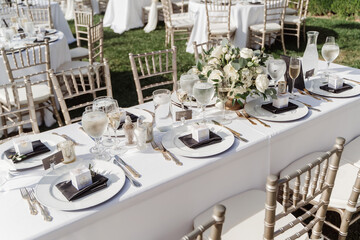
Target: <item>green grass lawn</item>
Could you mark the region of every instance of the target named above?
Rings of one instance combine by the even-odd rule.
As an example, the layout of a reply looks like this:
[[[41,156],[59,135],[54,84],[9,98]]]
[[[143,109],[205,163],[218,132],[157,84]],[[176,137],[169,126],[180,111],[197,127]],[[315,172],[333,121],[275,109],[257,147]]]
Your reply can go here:
[[[163,23],[160,23],[156,30],[148,34],[144,32],[142,28],[130,30],[120,35],[115,33],[109,28],[105,28],[104,53],[110,65],[114,98],[118,100],[120,106],[125,107],[131,106],[137,104],[137,98],[128,55],[130,53],[142,53],[165,49],[165,29]],[[360,23],[338,19],[312,18],[307,18],[307,31],[314,30],[319,32],[318,45],[319,54],[321,58],[321,48],[327,36],[335,36],[340,48],[340,54],[335,63],[357,68],[360,68]],[[176,41],[177,51],[178,77],[181,73],[185,72],[195,64],[193,54],[185,53],[186,45],[185,41]],[[288,51],[287,55],[295,55],[302,56],[306,46],[305,40],[301,38],[301,43],[300,50],[296,48],[296,37],[285,37],[286,47]],[[350,229],[350,235],[347,239],[360,239],[360,224],[354,224]],[[274,57],[278,57],[282,52],[281,43],[277,43],[265,51],[274,55]],[[337,235],[327,228],[325,228],[325,232],[331,235],[331,239],[337,239]],[[330,213],[330,217],[338,221],[337,216]],[[74,25],[71,20],[69,23],[74,33]],[[101,16],[96,16],[98,22]],[[75,44],[70,45],[75,47]]]

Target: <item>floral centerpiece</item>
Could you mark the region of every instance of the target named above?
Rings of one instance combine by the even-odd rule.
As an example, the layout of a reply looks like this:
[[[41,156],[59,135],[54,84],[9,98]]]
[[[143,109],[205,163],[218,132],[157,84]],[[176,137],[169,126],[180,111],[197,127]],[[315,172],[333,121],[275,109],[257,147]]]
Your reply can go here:
[[[268,96],[276,98],[276,90],[273,88],[269,88],[269,81],[266,73],[265,62],[268,57],[260,50],[253,51],[252,49],[244,48],[241,49],[234,46],[224,39],[219,46],[216,47],[204,52],[204,60],[199,60],[196,65],[192,70],[192,72],[198,75],[201,80],[206,80],[216,85],[222,81],[227,80],[231,83],[229,97],[232,98],[232,104],[239,103],[242,107],[246,101],[246,98],[250,95],[256,95],[263,96],[264,100]]]

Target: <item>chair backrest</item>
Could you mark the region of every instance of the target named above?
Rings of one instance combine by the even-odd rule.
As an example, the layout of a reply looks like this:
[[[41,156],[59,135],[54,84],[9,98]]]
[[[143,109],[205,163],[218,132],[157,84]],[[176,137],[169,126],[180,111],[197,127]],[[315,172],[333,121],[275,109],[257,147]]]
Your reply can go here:
[[[348,229],[350,225],[360,219],[360,215],[357,215],[353,220],[352,218],[355,213],[359,212],[359,208],[357,205],[360,192],[360,170],[359,170],[356,177],[355,182],[353,186],[351,194],[348,200],[347,206],[344,211],[341,218],[341,224],[339,234],[339,240],[345,240],[348,235]]]
[[[74,10],[74,19],[76,35],[77,42],[77,46],[79,47],[81,46],[81,42],[84,41],[85,41],[87,44],[89,40],[88,33],[88,28],[91,26],[93,26],[93,12],[91,11]]]
[[[304,0],[287,0],[287,6],[293,9],[298,10],[300,6],[300,2]]]
[[[33,23],[37,25],[41,25],[48,28],[54,28],[53,22],[51,14],[51,9],[50,0],[46,0],[39,2],[36,4],[21,8],[23,16],[27,16]]]
[[[96,61],[101,62],[103,62],[103,46],[104,38],[103,23],[101,20],[101,22],[93,26],[89,26],[88,29],[88,34],[89,42],[88,40],[89,60],[90,64],[92,64],[96,62]]]
[[[220,44],[220,39],[214,39],[207,42],[201,43],[198,44],[195,40],[193,43],[194,53],[195,61],[197,61],[201,55],[201,60],[204,60],[205,56],[205,51],[209,51],[212,48]],[[200,56],[199,54],[199,49],[200,50]]]
[[[264,15],[264,30],[266,30],[266,24],[269,23],[277,23],[283,26],[284,22],[285,11],[287,2],[286,0],[265,0]]]
[[[74,6],[75,10],[89,10],[93,11],[92,1],[90,0],[77,0],[76,2],[75,0],[75,4]]]
[[[1,52],[6,69],[9,80],[12,82],[22,79],[24,75],[29,75],[33,79],[37,77],[43,79],[46,75],[46,80],[50,83],[48,71],[51,67],[50,62],[50,54],[49,43],[46,38],[44,43],[28,45],[23,48],[6,50],[2,47]]]
[[[305,19],[307,16],[308,8],[309,0],[300,0],[299,10],[298,11],[298,15],[300,19]]]
[[[91,105],[94,99],[99,96],[104,96],[104,95],[112,97],[112,92],[110,72],[107,61],[104,58],[104,62],[79,68],[72,69],[58,73],[54,73],[51,69],[50,74],[54,89],[64,117],[65,123],[67,125],[77,121],[81,120],[81,115],[84,107]]]
[[[16,2],[11,1],[11,2],[0,3],[0,13],[1,19],[9,20],[12,16],[16,16],[19,17],[20,15],[18,6]],[[9,25],[9,22],[8,23]]]
[[[338,137],[333,148],[320,157],[318,157],[315,161],[292,173],[279,179],[274,175],[270,175],[267,180],[266,190],[265,219],[264,240],[273,240],[273,239],[299,223],[305,224],[304,220],[315,214],[315,218],[307,224],[298,232],[286,239],[296,239],[312,229],[312,237],[316,239],[320,238],[330,197],[333,187],[345,141],[344,138]],[[310,203],[316,196],[320,196],[320,200],[309,210],[286,225],[275,230],[275,222],[287,215]],[[282,191],[282,204],[283,208],[281,212],[276,215],[276,204],[278,193]],[[304,184],[300,183],[304,178]]]
[[[168,27],[172,28],[172,22],[171,15],[173,14],[173,10],[171,1],[169,0],[161,0],[163,12],[165,25]]]
[[[23,128],[25,124],[30,124],[32,128],[32,133],[38,133],[39,131],[38,125],[36,117],[33,96],[29,77],[25,77],[23,82],[15,82],[7,84],[0,85],[0,116],[1,122],[0,131],[9,130],[16,128],[18,129],[18,134],[23,133]],[[26,96],[27,104],[21,104],[19,96],[20,94]],[[21,115],[27,115],[30,117],[25,120]]]
[[[144,97],[143,95],[143,91],[167,85],[172,85],[173,90],[177,90],[177,70],[176,51],[176,47],[171,48],[173,49],[169,49],[148,53],[138,54],[134,54],[130,53],[129,56],[134,79],[139,103],[140,104],[152,99],[151,93]],[[155,78],[164,75],[169,75],[170,73],[172,76],[172,80],[168,80],[168,78]],[[146,79],[152,78],[151,83]],[[141,83],[142,80],[144,84]]]
[[[230,38],[230,24],[231,10],[232,0],[205,0],[205,5],[207,21],[207,26],[208,36],[216,38],[223,38],[220,36],[215,36],[217,35],[212,32],[225,24],[227,25],[228,36],[226,37]]]
[[[214,206],[212,218],[207,222],[199,226],[190,233],[183,237],[182,240],[189,240],[202,239],[202,236],[203,232],[210,228],[211,228],[211,232],[210,237],[209,239],[214,240],[221,240],[221,233],[223,224],[225,219],[225,215],[226,209],[224,205],[219,204]]]

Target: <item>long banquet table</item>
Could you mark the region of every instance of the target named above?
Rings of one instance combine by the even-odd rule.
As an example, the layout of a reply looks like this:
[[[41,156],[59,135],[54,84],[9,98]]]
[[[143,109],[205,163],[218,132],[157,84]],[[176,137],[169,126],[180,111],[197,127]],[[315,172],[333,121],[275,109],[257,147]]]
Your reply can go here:
[[[51,222],[44,222],[41,215],[33,216],[29,214],[27,203],[22,199],[18,190],[0,191],[0,221],[2,238],[7,239],[103,239],[144,239],[161,240],[178,239],[191,230],[193,217],[217,202],[240,192],[253,188],[264,189],[267,175],[271,173],[276,174],[283,168],[296,159],[311,152],[328,150],[333,144],[337,136],[343,136],[348,142],[360,134],[360,126],[357,121],[360,117],[360,96],[337,99],[333,98],[333,102],[318,101],[308,96],[300,96],[299,99],[321,110],[321,112],[310,111],[306,117],[292,122],[269,122],[271,129],[260,125],[253,126],[246,119],[238,118],[233,120],[229,127],[242,133],[250,142],[246,143],[237,140],[229,150],[215,156],[203,158],[190,158],[178,156],[179,160],[183,162],[183,166],[177,166],[174,162],[164,160],[160,153],[153,151],[150,147],[144,152],[128,152],[122,157],[143,175],[139,180],[144,185],[139,188],[132,187],[128,181],[117,195],[103,204],[85,210],[69,212],[50,209],[51,214],[55,219]],[[94,143],[84,132],[80,131],[78,123],[52,130],[53,131],[66,134],[84,145],[75,147],[78,159],[75,163],[90,157],[88,150]],[[360,70],[333,64],[333,70],[345,77],[360,81]],[[134,107],[153,110],[152,102]],[[155,138],[159,141],[163,133],[155,131]],[[0,169],[4,169],[4,163],[0,161]],[[31,174],[43,172],[38,169]],[[325,67],[323,61],[320,66]]]

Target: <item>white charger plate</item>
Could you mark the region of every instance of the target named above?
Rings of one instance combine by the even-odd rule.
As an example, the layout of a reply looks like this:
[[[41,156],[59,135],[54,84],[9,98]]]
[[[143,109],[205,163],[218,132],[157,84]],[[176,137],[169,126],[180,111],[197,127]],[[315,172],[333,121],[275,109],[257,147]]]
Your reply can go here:
[[[173,92],[171,95],[171,100],[177,103],[181,104],[177,97],[176,92]],[[196,101],[194,101],[191,103],[187,101],[185,101],[184,104],[185,106],[190,107],[192,104],[192,107],[196,107],[197,105]],[[213,97],[208,105],[212,105],[216,104],[217,97]]]
[[[312,87],[311,87],[308,89],[309,91],[322,96],[336,98],[346,98],[356,96],[360,94],[360,85],[356,83],[349,81],[348,81],[344,79],[344,83],[345,83],[352,86],[353,88],[343,92],[339,93],[333,93],[320,89],[321,86],[325,85],[325,83],[323,83],[324,79],[320,77],[317,77],[312,79],[311,83],[310,83]]]
[[[107,161],[95,160],[84,160],[80,163],[86,166],[92,164],[94,170],[108,178],[107,187],[103,189],[73,201],[68,201],[58,189],[56,186],[59,182],[70,180],[69,171],[76,166],[76,162],[72,164],[64,165],[51,171],[41,179],[35,189],[36,197],[39,201],[39,202],[48,207],[60,210],[71,211],[83,209],[91,207],[102,203],[108,200],[117,194],[121,190],[125,183],[125,175],[121,168]]]
[[[143,122],[153,122],[153,116],[148,112],[144,110],[140,109],[130,108],[126,108],[128,109],[123,109],[127,112],[143,118]],[[104,134],[106,136],[114,136],[114,133],[112,129],[110,128],[106,130]],[[118,129],[116,133],[117,133],[118,136],[124,135],[124,132],[122,128],[120,129]],[[124,118],[121,119],[125,119],[125,116]]]
[[[4,143],[0,145],[0,152],[2,152],[1,156],[1,160],[7,161],[14,169],[19,170],[24,170],[42,165],[42,159],[43,159],[58,151],[57,148],[57,144],[61,142],[65,141],[65,139],[59,136],[51,134],[45,133],[40,133],[42,134],[37,134],[21,136],[17,139],[22,139],[27,138],[31,141],[41,140],[42,143],[47,146],[50,150],[50,151],[30,158],[23,161],[15,164],[9,159],[5,156],[4,151],[8,150],[8,149],[13,147],[13,141],[11,140]]]
[[[163,136],[162,141],[163,146],[169,151],[174,154],[189,157],[206,157],[215,155],[225,151],[233,145],[234,141],[234,137],[232,133],[228,130],[220,126],[212,124],[207,124],[210,130],[220,136],[222,139],[221,143],[211,144],[211,145],[195,149],[192,149],[186,146],[179,138],[180,137],[191,133],[192,125],[187,125],[178,127],[169,131]]]
[[[262,104],[265,104],[262,99],[258,98],[245,104],[245,111],[251,116],[268,121],[281,122],[293,121],[302,118],[306,116],[308,112],[308,108],[303,104],[299,102],[292,100],[288,100],[294,104],[298,105],[298,108],[293,110],[282,113],[276,114],[274,114],[266,110],[261,107]]]

